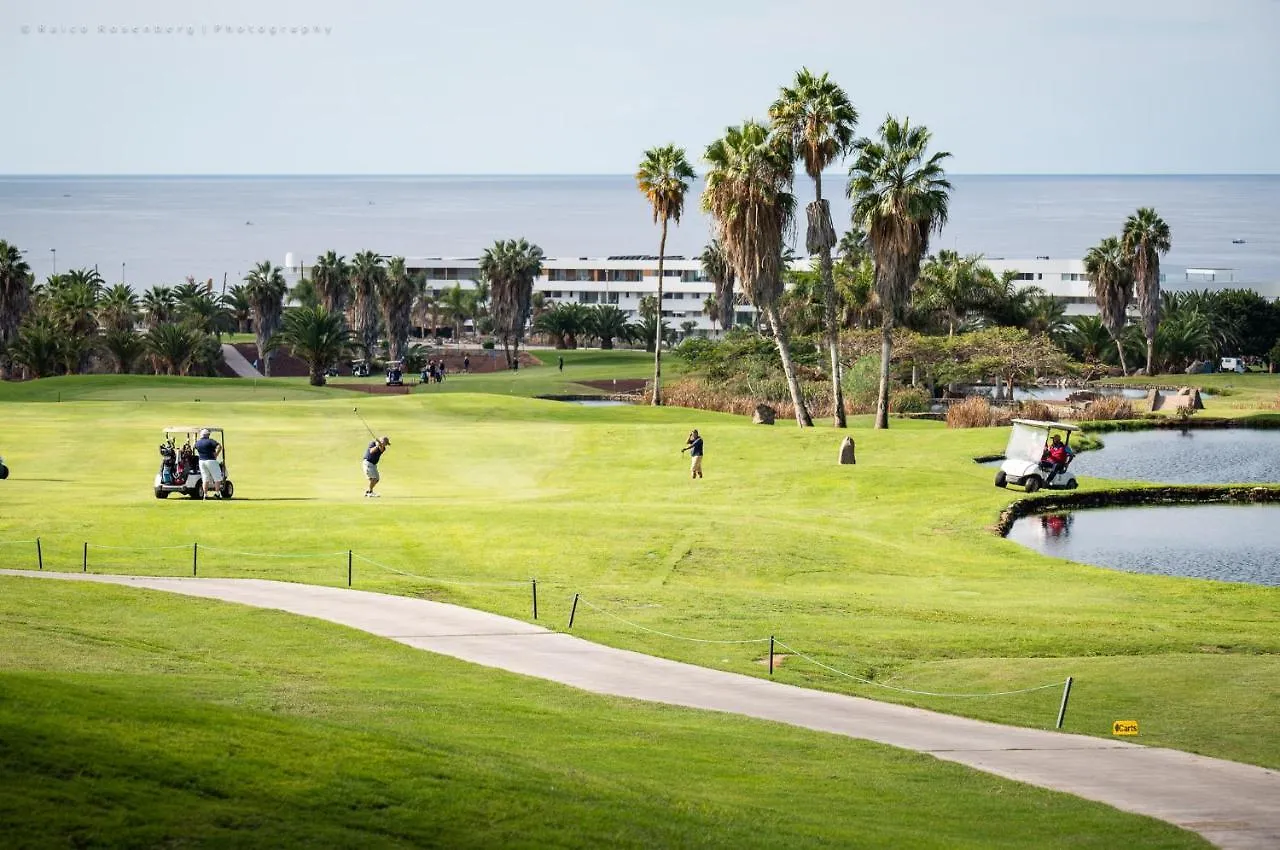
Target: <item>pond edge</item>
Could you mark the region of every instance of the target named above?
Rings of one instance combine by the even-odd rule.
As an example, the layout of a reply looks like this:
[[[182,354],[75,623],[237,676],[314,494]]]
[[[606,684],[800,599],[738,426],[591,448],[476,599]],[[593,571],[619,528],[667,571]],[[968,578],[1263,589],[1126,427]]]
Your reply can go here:
[[[1196,503],[1236,503],[1241,504],[1280,503],[1280,485],[1256,485],[1176,485],[1052,493],[1030,496],[1011,503],[1000,513],[998,521],[990,530],[1002,537],[1006,536],[1016,520],[1024,517],[1057,511],[1126,506],[1168,505]]]

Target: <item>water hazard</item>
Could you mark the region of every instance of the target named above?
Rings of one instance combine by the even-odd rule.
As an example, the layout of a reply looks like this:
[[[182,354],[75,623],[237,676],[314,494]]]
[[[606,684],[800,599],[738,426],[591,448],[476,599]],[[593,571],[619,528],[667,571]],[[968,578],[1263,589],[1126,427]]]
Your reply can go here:
[[[1102,433],[1104,448],[1080,453],[1071,467],[1077,476],[1178,484],[1280,483],[1280,430],[1230,429],[1167,429],[1137,432]]]
[[[1214,505],[1110,508],[1025,517],[1016,521],[1007,538],[1050,556],[1130,572],[1280,586],[1280,533],[1280,505]]]

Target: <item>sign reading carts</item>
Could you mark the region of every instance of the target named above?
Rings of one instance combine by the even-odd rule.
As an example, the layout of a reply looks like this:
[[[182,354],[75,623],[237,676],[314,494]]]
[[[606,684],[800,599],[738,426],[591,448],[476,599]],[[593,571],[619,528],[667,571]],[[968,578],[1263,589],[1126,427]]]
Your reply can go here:
[[[1115,720],[1112,726],[1112,734],[1116,736],[1135,736],[1139,735],[1139,725],[1137,720]]]

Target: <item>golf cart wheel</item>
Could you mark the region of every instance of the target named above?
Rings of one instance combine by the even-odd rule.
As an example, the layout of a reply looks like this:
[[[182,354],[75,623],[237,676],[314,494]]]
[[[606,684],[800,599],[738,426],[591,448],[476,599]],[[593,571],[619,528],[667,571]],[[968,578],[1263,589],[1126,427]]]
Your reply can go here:
[[[1029,475],[1025,482],[1025,492],[1029,494],[1037,492],[1040,488],[1042,481],[1037,475]]]
[[[224,480],[219,487],[221,498],[228,500],[233,499],[234,487],[233,483],[228,480]]]
[[[0,464],[0,480],[8,479],[9,474],[9,469],[5,464]]]
[[[1078,483],[1074,478],[1065,485],[1066,489],[1073,490],[1077,489]]]
[[[160,499],[166,499],[170,492],[161,488],[157,488],[154,490],[155,498]]]
[[[203,499],[204,495],[204,487],[202,482],[190,491],[186,491],[188,496],[193,499]]]
[[[1007,477],[1005,472],[1002,470],[997,472],[994,481],[995,487],[1003,489],[1007,484]]]

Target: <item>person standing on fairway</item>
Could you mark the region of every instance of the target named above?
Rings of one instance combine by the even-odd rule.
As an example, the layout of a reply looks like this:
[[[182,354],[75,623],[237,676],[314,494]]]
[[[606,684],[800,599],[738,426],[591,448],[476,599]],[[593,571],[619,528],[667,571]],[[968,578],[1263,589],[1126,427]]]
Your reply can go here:
[[[702,468],[703,446],[703,440],[696,429],[693,429],[688,438],[686,447],[680,451],[690,451],[691,455],[691,479],[700,479],[703,477]]]
[[[377,498],[381,496],[374,491],[380,479],[378,464],[382,455],[390,444],[389,436],[384,436],[370,442],[363,459],[363,471],[368,481],[368,488],[364,494],[366,498]]]
[[[209,499],[211,491],[215,498],[222,498],[219,486],[221,479],[221,469],[218,459],[221,449],[220,444],[211,438],[211,432],[208,428],[200,430],[198,439],[194,445],[202,480],[203,490],[203,499]]]

